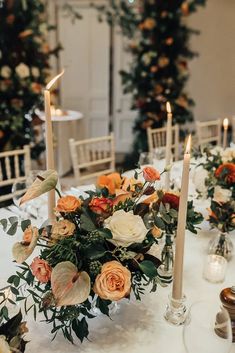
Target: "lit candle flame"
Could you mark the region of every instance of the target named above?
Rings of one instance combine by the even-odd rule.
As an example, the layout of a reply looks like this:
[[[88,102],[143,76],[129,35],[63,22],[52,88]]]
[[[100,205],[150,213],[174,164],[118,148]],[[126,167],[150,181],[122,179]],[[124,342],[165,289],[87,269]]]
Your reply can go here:
[[[188,137],[187,144],[186,145],[185,154],[189,154],[191,149],[191,142],[192,138],[191,137],[191,133]]]
[[[171,106],[169,102],[167,100],[166,107],[167,113],[170,114],[172,113],[171,108]]]
[[[65,70],[63,69],[61,73],[56,76],[47,84],[46,89],[46,90],[50,90],[51,88],[58,79],[64,74]]]
[[[228,118],[225,118],[223,121],[223,125],[224,129],[227,129],[229,124]]]

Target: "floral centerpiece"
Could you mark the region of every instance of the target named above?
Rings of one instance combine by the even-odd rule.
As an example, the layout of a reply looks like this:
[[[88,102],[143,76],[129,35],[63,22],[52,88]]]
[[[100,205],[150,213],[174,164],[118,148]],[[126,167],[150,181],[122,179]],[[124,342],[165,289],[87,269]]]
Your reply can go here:
[[[209,253],[215,253],[224,256],[229,260],[231,258],[233,246],[231,241],[227,236],[227,234],[235,229],[235,221],[234,223],[235,211],[235,148],[228,148],[224,150],[220,147],[211,148],[206,147],[200,155],[201,159],[199,166],[203,168],[206,173],[204,181],[204,196],[209,197],[211,201],[209,212],[209,217],[208,219],[212,228],[217,228],[220,233],[217,239],[212,239],[209,245]],[[199,192],[199,196],[203,196],[202,189]],[[196,180],[199,173],[196,172]],[[201,179],[199,182],[203,183]]]
[[[172,273],[174,262],[173,242],[176,235],[178,216],[180,193],[172,190],[170,191],[158,190],[142,202],[146,205],[145,213],[147,218],[153,227],[152,232],[155,236],[159,238],[165,234],[165,243],[162,250],[161,257],[162,264],[159,268],[159,273],[163,282],[170,282],[172,278]],[[186,228],[196,235],[198,226],[203,221],[203,217],[200,212],[196,212],[192,201],[188,201],[187,208]]]
[[[14,303],[21,302],[25,312],[33,311],[35,320],[39,312],[44,314],[46,322],[52,324],[52,332],[55,336],[59,331],[63,332],[65,338],[73,343],[75,334],[81,341],[88,336],[89,332],[87,320],[95,317],[97,309],[102,313],[109,316],[111,311],[112,303],[131,296],[140,301],[147,288],[152,292],[156,291],[158,283],[162,283],[158,271],[161,262],[154,254],[153,247],[158,243],[159,233],[172,232],[176,229],[179,200],[179,195],[155,191],[155,184],[160,178],[159,172],[151,167],[145,167],[142,171],[136,172],[133,178],[123,178],[117,173],[99,177],[95,191],[87,191],[87,198],[78,198],[72,195],[60,196],[55,209],[57,219],[51,224],[45,224],[39,229],[31,224],[30,220],[21,221],[22,240],[14,245],[12,251],[14,259],[19,265],[19,270],[8,279],[9,286],[15,297]],[[21,203],[26,202],[56,187],[57,175],[55,171],[48,171],[39,176],[23,197]],[[18,221],[16,217],[0,220],[4,229],[8,234],[12,235],[17,231]],[[188,229],[195,231],[194,224],[198,224],[201,215],[195,212],[189,201],[187,225]],[[30,265],[25,261],[33,252],[36,246],[40,247],[40,254],[33,259]],[[3,307],[7,310],[7,301]],[[143,181],[139,179],[140,173]]]
[[[44,313],[46,322],[52,323],[52,332],[55,336],[61,330],[67,340],[73,342],[74,334],[82,341],[89,333],[87,320],[94,317],[94,308],[98,309],[104,314],[109,315],[109,309],[112,302],[127,298],[132,294],[139,300],[148,286],[150,291],[156,291],[159,280],[157,271],[160,261],[148,252],[157,241],[151,228],[147,228],[138,203],[143,195],[154,192],[154,183],[161,178],[159,172],[151,167],[147,167],[141,172],[145,182],[139,181],[137,172],[134,178],[129,179],[120,177],[117,173],[99,177],[97,191],[88,191],[86,199],[78,198],[72,195],[60,196],[55,210],[57,218],[55,222],[45,225],[39,229],[31,224],[30,220],[21,221],[22,235],[22,241],[15,243],[12,251],[15,261],[20,265],[16,273],[7,280],[15,297],[14,303],[20,302],[26,313],[33,311],[35,318],[39,312]],[[55,171],[47,171],[37,179],[23,197],[21,203],[26,202],[56,187],[57,175]],[[18,221],[15,216],[8,219],[2,219],[1,223],[4,229],[8,234],[12,235],[17,231]],[[40,247],[40,254],[33,259],[30,265],[25,261],[33,252],[36,246]],[[4,308],[8,308],[6,302]]]

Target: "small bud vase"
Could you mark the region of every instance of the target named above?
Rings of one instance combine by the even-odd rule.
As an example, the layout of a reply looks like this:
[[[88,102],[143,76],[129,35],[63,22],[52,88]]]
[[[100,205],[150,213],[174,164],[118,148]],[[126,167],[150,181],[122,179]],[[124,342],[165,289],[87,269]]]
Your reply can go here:
[[[173,243],[172,239],[173,235],[169,234],[166,234],[165,237],[165,242],[162,251],[161,256],[161,260],[162,264],[160,266],[158,270],[160,277],[167,277],[169,283],[171,282],[173,273],[174,257]]]
[[[208,253],[209,255],[212,254],[223,256],[228,261],[230,261],[233,255],[233,244],[230,238],[228,233],[222,233],[222,232],[218,234],[210,240],[208,248]]]

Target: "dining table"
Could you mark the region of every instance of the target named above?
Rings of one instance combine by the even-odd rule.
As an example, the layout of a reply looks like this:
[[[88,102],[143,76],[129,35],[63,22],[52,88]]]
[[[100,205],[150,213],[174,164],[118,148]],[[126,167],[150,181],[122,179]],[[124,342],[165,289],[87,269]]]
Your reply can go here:
[[[156,292],[150,294],[146,288],[146,294],[142,296],[141,301],[136,301],[133,297],[121,300],[117,310],[109,317],[98,313],[97,317],[89,320],[89,339],[82,342],[77,340],[74,345],[65,340],[62,334],[58,334],[56,338],[52,341],[51,327],[43,321],[43,317],[39,315],[37,321],[34,321],[32,313],[25,317],[29,331],[26,335],[27,340],[26,353],[75,353],[79,352],[86,353],[154,353],[158,352],[171,353],[186,353],[183,342],[183,326],[173,326],[165,320],[164,315],[172,289],[172,284],[165,286],[158,285]],[[203,268],[207,255],[208,241],[217,234],[216,230],[211,230],[206,217],[209,200],[205,199],[197,199],[191,178],[189,189],[189,198],[193,198],[196,210],[201,211],[205,217],[196,235],[186,230],[183,282],[183,291],[186,296],[186,304],[187,308],[199,300],[206,300],[219,305],[220,301],[219,297],[222,289],[235,285],[235,257],[232,258],[228,265],[225,279],[223,283],[211,283],[203,278]],[[1,270],[0,279],[1,285],[6,284],[7,278],[15,272],[17,266],[12,260],[11,248],[13,244],[21,239],[23,233],[19,228],[15,236],[6,235],[0,228],[1,237],[0,258],[0,266]],[[0,213],[0,219],[12,216],[13,212],[9,209],[1,208]],[[171,174],[178,178],[182,169],[182,163],[177,164]],[[85,192],[74,187],[69,193],[78,195]],[[230,353],[235,353],[235,343],[233,343]],[[36,252],[27,260],[28,264],[36,254]],[[37,219],[33,219],[32,223],[38,226]],[[235,246],[234,234],[230,235]],[[132,171],[126,174],[131,175]]]

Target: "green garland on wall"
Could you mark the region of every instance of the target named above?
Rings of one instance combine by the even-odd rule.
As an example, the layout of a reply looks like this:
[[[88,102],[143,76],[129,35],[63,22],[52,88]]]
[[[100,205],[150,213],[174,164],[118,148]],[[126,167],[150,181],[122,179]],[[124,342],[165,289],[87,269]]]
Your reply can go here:
[[[55,28],[47,23],[46,8],[46,1],[40,0],[4,0],[3,5],[0,9],[0,150],[10,148],[20,147],[24,144],[29,143],[32,138],[32,116],[35,107],[41,105],[42,90],[48,80],[50,70],[49,59],[52,54],[57,55],[59,48],[50,48],[48,42],[48,31]]]
[[[138,157],[139,152],[147,150],[146,128],[150,126],[153,127],[159,127],[163,125],[166,118],[166,101],[170,101],[174,115],[174,122],[181,124],[193,120],[193,116],[191,108],[195,103],[185,90],[185,85],[189,77],[188,60],[198,54],[191,50],[189,46],[189,39],[192,34],[198,34],[199,32],[188,27],[187,22],[187,17],[201,6],[205,5],[206,0],[154,0],[136,1],[131,4],[125,0],[121,0],[119,3],[115,0],[109,0],[109,7],[100,7],[100,16],[102,20],[105,16],[107,21],[111,24],[116,23],[120,26],[122,31],[130,40],[128,49],[132,55],[132,63],[128,70],[121,72],[124,92],[132,94],[132,109],[138,109],[138,116],[134,125],[135,139],[134,141],[135,161]]]

